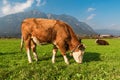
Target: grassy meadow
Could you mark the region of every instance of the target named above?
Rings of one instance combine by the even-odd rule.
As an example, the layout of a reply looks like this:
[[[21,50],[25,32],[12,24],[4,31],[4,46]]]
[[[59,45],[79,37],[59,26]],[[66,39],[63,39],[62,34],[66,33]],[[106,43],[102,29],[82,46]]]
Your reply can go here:
[[[69,56],[69,53],[67,53],[67,57],[69,58],[70,64],[70,65],[65,64],[65,63],[62,56],[61,56],[60,52],[57,53],[56,58],[56,63],[54,64],[53,65],[51,61],[52,55],[52,47],[54,46],[50,45],[38,46],[37,49],[39,60],[37,63],[34,59],[33,63],[29,64],[27,58],[27,56],[24,48],[22,53],[21,51],[20,53],[20,39],[0,39],[0,80],[120,80],[120,39],[105,39],[111,44],[108,46],[102,46],[98,45],[95,43],[95,39],[83,39],[82,41],[86,46],[86,50],[84,55],[83,62],[82,64],[78,64],[74,61],[72,57]]]

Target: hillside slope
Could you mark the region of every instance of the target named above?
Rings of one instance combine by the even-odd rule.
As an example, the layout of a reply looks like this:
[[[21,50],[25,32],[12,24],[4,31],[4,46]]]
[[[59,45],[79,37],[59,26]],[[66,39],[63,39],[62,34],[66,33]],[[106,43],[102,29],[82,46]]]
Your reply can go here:
[[[36,11],[23,12],[15,14],[10,15],[3,17],[0,18],[0,25],[1,23],[0,28],[0,37],[20,37],[20,32],[21,34],[20,30],[20,26],[23,19],[32,17],[33,19],[33,17],[36,18],[43,18],[52,19],[56,19],[61,20],[69,24],[73,29],[76,34],[83,35],[89,35],[96,34],[92,28],[90,26],[83,22],[78,21],[77,19],[71,16],[63,14],[62,15],[48,14],[41,12],[34,10]]]

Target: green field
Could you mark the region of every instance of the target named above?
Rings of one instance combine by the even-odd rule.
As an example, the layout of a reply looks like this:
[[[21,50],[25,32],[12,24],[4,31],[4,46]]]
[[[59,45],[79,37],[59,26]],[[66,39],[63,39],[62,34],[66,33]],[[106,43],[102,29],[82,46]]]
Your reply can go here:
[[[20,39],[0,39],[0,80],[120,80],[120,39],[105,39],[111,44],[108,46],[102,46],[95,44],[95,39],[83,39],[83,43],[86,45],[86,49],[84,57],[83,62],[82,64],[78,64],[74,61],[72,57],[69,56],[69,52],[67,56],[69,57],[70,65],[65,64],[65,63],[62,56],[61,56],[60,52],[57,53],[56,58],[56,63],[54,64],[53,65],[51,61],[52,55],[52,45],[50,45],[38,46],[37,49],[39,60],[38,62],[34,61],[33,62],[32,64],[29,64],[27,60],[27,56],[24,49],[22,53],[20,51]]]

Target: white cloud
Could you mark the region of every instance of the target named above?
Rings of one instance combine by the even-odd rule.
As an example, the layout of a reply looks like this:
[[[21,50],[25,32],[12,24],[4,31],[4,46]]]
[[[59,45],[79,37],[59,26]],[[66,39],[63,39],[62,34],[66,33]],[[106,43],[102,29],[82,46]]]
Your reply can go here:
[[[28,0],[24,3],[21,3],[17,2],[12,5],[13,4],[9,4],[11,3],[6,0],[3,0],[3,7],[1,8],[2,12],[3,15],[7,15],[16,13],[21,12],[22,12],[28,8],[32,6],[34,0]]]
[[[45,0],[41,1],[43,0],[36,0],[37,3],[36,6],[42,6],[46,4],[46,1]]]
[[[110,25],[111,27],[116,26],[116,24],[112,24]]]
[[[92,15],[88,16],[86,20],[91,20],[97,15],[95,14],[90,14]]]
[[[37,7],[42,6],[44,6],[46,4],[46,0],[25,0],[25,2],[13,2],[9,0],[2,0],[2,4],[3,3],[0,7],[0,17],[11,14],[20,13],[18,12],[23,12],[27,9],[33,6],[33,4],[34,2]]]
[[[94,8],[88,8],[87,11],[90,12],[97,10]]]
[[[37,4],[35,5],[40,6],[41,0],[36,0]]]
[[[8,3],[7,0],[3,0],[3,3],[4,5]]]

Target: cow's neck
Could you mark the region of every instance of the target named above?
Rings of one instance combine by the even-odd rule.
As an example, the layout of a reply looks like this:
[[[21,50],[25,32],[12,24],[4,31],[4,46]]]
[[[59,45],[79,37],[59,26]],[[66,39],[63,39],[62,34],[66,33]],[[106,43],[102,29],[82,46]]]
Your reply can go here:
[[[80,46],[80,42],[76,39],[75,38],[71,40],[70,44],[69,48],[70,46],[70,51],[73,51],[79,44]]]
[[[69,28],[70,36],[71,34],[71,39],[69,43],[69,48],[71,52],[73,49],[75,49],[76,46],[80,44],[80,43],[77,38],[77,36],[76,36],[71,28]]]

